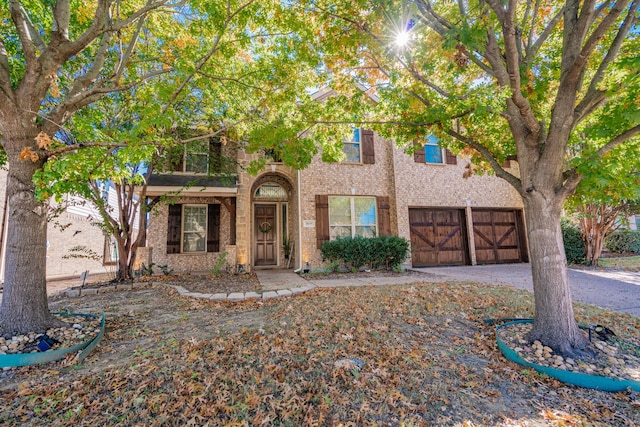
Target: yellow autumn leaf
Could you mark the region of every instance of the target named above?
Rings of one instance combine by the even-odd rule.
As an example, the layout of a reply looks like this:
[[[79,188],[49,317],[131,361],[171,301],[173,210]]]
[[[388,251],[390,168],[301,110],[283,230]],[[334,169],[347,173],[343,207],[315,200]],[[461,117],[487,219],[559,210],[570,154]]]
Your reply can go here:
[[[50,93],[52,96],[57,98],[61,96],[60,88],[59,88],[57,75],[53,74],[48,75],[50,76],[46,76],[51,80],[50,87]]]
[[[39,158],[38,154],[36,153],[28,147],[24,147],[19,156],[19,159],[23,161],[30,160],[35,163]]]
[[[85,24],[93,20],[95,14],[95,10],[97,6],[96,2],[90,1],[92,2],[85,2],[81,4],[78,8],[76,12],[77,19],[80,24]]]
[[[37,144],[40,149],[48,149],[52,142],[50,138],[46,133],[42,132],[41,132],[34,138]]]

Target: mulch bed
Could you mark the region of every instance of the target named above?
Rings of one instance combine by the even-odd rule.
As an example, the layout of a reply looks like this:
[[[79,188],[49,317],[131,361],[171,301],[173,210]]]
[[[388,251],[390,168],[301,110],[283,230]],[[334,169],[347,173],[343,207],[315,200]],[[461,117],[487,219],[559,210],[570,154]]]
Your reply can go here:
[[[255,273],[246,273],[243,274],[195,275],[176,275],[162,276],[157,280],[154,276],[154,281],[160,281],[181,286],[191,292],[207,294],[224,293],[228,294],[233,293],[262,292],[262,287]]]

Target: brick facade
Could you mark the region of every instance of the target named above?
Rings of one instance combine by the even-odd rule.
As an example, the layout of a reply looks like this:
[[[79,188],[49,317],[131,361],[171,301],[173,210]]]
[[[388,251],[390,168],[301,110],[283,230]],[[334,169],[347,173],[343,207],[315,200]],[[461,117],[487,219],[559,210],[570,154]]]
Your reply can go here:
[[[322,267],[321,253],[318,248],[316,196],[367,196],[389,202],[389,229],[392,234],[410,239],[409,208],[417,207],[432,208],[452,208],[465,212],[469,257],[469,263],[475,263],[473,236],[472,210],[478,208],[522,210],[522,202],[517,192],[506,182],[494,176],[474,176],[462,178],[469,160],[458,158],[456,164],[440,164],[418,163],[389,140],[373,135],[373,156],[360,163],[324,163],[319,152],[306,169],[298,171],[279,163],[268,163],[262,172],[254,176],[247,174],[244,169],[256,156],[238,150],[237,157],[239,168],[235,197],[236,203],[236,245],[229,245],[230,222],[229,211],[221,207],[221,252],[226,252],[229,269],[235,269],[240,265],[247,271],[255,268],[257,256],[255,242],[257,234],[254,216],[256,203],[275,205],[277,213],[276,245],[277,259],[270,267],[284,268],[287,264],[282,248],[283,227],[281,215],[283,203],[287,205],[288,217],[286,234],[295,241],[292,268],[301,268],[308,262],[312,269]],[[154,263],[168,265],[176,271],[209,271],[219,254],[166,254],[167,220],[167,206],[158,208],[158,213],[150,218],[148,245]],[[256,191],[262,184],[277,184],[286,191],[286,198],[255,200]],[[190,193],[188,198],[179,199],[178,203],[217,203],[215,197]]]

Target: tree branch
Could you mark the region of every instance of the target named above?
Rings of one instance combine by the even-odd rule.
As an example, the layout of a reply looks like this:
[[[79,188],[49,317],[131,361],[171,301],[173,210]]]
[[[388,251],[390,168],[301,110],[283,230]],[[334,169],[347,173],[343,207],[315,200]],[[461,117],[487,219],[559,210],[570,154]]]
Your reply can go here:
[[[11,16],[18,34],[25,58],[27,68],[26,72],[30,74],[34,73],[37,59],[36,50],[30,35],[27,23],[23,14],[23,10],[22,6],[18,0],[10,0]]]
[[[59,34],[59,36],[65,40],[68,40],[69,32],[70,10],[69,4],[69,0],[57,0],[53,9],[54,23],[54,27],[53,31]]]
[[[108,54],[112,35],[110,32],[103,35],[103,36],[99,47],[94,58],[93,65],[86,71],[84,75],[77,77],[72,88],[67,95],[68,98],[72,98],[78,95],[82,91],[89,87],[97,78],[102,70]]]
[[[82,143],[67,145],[56,149],[50,150],[45,151],[45,157],[48,158],[59,155],[78,150],[79,149],[90,147],[111,147],[116,148],[125,147],[128,145],[125,143],[99,142],[85,142],[87,143]]]
[[[640,134],[640,124],[629,129],[617,136],[611,140],[598,150],[596,151],[595,155],[599,157],[603,156],[618,146],[632,138]]]
[[[511,99],[519,111],[522,120],[526,126],[528,131],[533,134],[538,134],[540,130],[539,124],[534,114],[528,101],[523,95],[521,89],[520,66],[519,55],[516,38],[518,37],[515,26],[515,15],[517,4],[517,0],[510,0],[508,9],[504,10],[503,4],[496,0],[491,0],[487,2],[500,20],[505,46],[505,50],[504,54],[506,61],[506,70],[504,67],[497,42],[492,31],[489,31],[489,43],[486,50],[490,53],[492,66],[500,67],[502,84],[507,84],[505,80],[508,75],[508,85],[512,91]]]
[[[565,6],[563,6],[547,25],[541,35],[537,38],[535,42],[531,46],[531,41],[534,33],[533,22],[537,13],[538,4],[536,7],[536,14],[532,20],[532,27],[529,36],[529,43],[527,48],[525,51],[525,63],[529,64],[531,60],[533,60],[541,47],[561,20],[564,14]]]
[[[486,47],[485,56],[494,72],[493,74],[496,78],[499,85],[505,87],[509,85],[509,75],[503,62],[502,53],[501,53],[495,37],[495,31],[489,24],[487,31],[487,45]]]
[[[50,135],[54,134],[68,119],[70,115],[82,108],[104,97],[105,95],[130,89],[148,80],[172,71],[172,68],[154,71],[134,81],[124,85],[118,86],[103,87],[99,85],[87,91],[81,92],[70,98],[62,102],[53,110],[47,115],[48,120],[41,125],[41,130]]]
[[[536,0],[535,5],[533,5],[533,13],[531,16],[530,24],[530,28],[525,47],[525,52],[528,51],[532,43],[534,33],[535,23],[537,17],[537,13],[539,6],[540,0]],[[531,13],[532,6],[532,2],[528,1],[526,4],[525,12],[523,15],[520,25],[523,31],[529,23],[529,17]]]
[[[235,11],[231,11],[230,6],[231,8],[230,2],[227,2],[227,16],[220,34],[217,35],[213,45],[209,52],[202,58],[196,66],[193,72],[187,76],[178,89],[174,93],[162,110],[163,115],[167,111],[187,85],[189,81],[191,81],[198,71],[200,71],[218,49],[219,44],[225,31],[235,16],[254,2],[254,0],[249,0],[248,2],[238,7]]]
[[[12,104],[15,104],[16,100],[15,95],[13,88],[11,84],[11,75],[7,52],[5,44],[4,39],[0,37],[0,89],[5,95],[7,100],[11,101]]]
[[[634,0],[630,7],[625,18],[607,52],[604,58],[600,64],[590,83],[587,93],[581,102],[579,103],[574,112],[574,118],[572,128],[574,128],[586,117],[605,100],[605,92],[598,89],[598,86],[604,78],[607,68],[617,56],[623,43],[631,28],[637,20],[636,13],[640,3],[640,0]]]
[[[31,20],[27,12],[19,2],[17,8],[23,19],[31,39],[37,48],[42,52],[46,49],[46,45],[42,37],[31,21]]]
[[[634,137],[640,134],[640,124],[625,131],[611,140],[594,153],[593,157],[598,158],[602,157],[612,150]],[[583,176],[578,174],[575,168],[574,168],[563,173],[564,183],[560,191],[566,197],[574,193]]]
[[[452,28],[452,25],[434,11],[432,7],[431,2],[427,0],[416,0],[415,2],[417,7],[420,12],[418,16],[420,20],[439,34],[444,37],[448,31]]]
[[[630,0],[619,0],[614,3],[611,11],[604,17],[579,50],[579,53],[567,71],[563,78],[567,78],[571,82],[575,81],[576,85],[580,83],[580,76],[583,75],[591,55],[606,32],[615,22],[628,4]],[[578,29],[573,33],[577,32],[580,39],[575,42],[581,44],[586,34],[588,27],[595,18],[595,9],[592,8],[594,0],[587,0],[584,5],[578,21]]]
[[[118,64],[115,71],[113,80],[117,82],[123,74],[125,70],[126,66],[130,59],[138,40],[144,24],[146,20],[146,17],[142,17],[137,24],[136,29],[132,35],[124,55],[122,55]]]
[[[495,171],[497,176],[505,180],[509,183],[522,195],[522,183],[520,179],[514,175],[508,172],[497,162],[495,158],[488,149],[474,140],[463,135],[452,129],[448,129],[444,131],[449,135],[464,143],[478,152],[491,166]]]

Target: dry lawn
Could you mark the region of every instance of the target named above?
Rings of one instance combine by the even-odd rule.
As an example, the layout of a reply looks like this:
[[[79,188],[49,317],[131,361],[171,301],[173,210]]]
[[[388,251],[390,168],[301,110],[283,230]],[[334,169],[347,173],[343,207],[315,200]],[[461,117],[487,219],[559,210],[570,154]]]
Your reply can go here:
[[[316,290],[300,296],[267,302],[215,303],[179,297],[174,291],[161,287],[54,301],[51,308],[85,312],[106,311],[108,334],[82,366],[70,360],[44,366],[17,368],[0,373],[0,425],[134,426],[199,425],[334,426],[431,426],[435,425],[572,426],[640,425],[640,396],[634,392],[609,393],[572,387],[506,361],[497,350],[493,328],[481,321],[485,318],[532,317],[532,294],[514,289],[473,284],[425,284],[414,285]],[[639,338],[640,318],[577,305],[581,323],[606,325],[620,336]],[[363,361],[362,368],[347,359]]]

